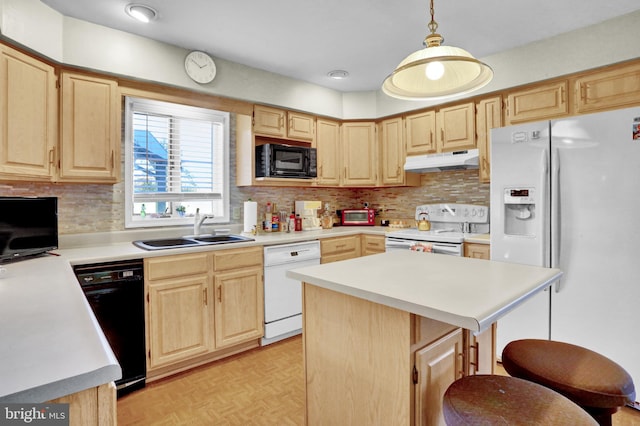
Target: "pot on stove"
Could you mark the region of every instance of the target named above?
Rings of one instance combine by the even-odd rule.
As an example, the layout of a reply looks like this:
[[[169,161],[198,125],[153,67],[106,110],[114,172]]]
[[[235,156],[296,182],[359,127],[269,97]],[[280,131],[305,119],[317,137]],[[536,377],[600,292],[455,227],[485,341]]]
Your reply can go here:
[[[426,213],[420,214],[420,218],[416,223],[418,230],[423,231],[429,231],[431,227],[431,224],[427,217]]]

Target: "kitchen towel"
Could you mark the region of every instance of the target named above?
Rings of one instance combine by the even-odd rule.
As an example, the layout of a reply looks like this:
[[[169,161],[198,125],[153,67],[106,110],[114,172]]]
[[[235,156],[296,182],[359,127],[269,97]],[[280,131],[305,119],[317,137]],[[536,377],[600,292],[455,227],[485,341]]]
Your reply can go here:
[[[257,202],[253,201],[245,201],[244,204],[244,228],[243,232],[251,232],[257,225]]]

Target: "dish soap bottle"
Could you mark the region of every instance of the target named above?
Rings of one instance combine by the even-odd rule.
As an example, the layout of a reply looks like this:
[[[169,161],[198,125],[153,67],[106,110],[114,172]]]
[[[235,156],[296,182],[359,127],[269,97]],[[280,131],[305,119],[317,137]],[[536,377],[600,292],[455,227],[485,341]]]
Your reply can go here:
[[[333,226],[333,216],[332,216],[329,203],[325,203],[323,214],[321,220],[321,225],[323,229],[331,229]]]

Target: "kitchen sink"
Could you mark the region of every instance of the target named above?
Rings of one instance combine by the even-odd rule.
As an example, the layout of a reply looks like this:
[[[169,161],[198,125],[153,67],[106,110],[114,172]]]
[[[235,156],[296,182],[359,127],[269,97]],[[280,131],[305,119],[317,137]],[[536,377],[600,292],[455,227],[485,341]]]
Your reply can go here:
[[[184,237],[141,240],[133,241],[134,245],[145,250],[155,250],[175,248],[213,245],[234,243],[239,242],[253,241],[255,239],[239,235],[229,234],[227,235],[208,235]]]

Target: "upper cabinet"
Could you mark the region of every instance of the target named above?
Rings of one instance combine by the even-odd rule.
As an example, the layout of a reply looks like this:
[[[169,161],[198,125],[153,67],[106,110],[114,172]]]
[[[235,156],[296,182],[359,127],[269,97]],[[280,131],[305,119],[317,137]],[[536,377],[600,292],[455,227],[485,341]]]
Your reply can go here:
[[[254,115],[253,130],[256,135],[262,135],[279,138],[311,142],[315,142],[316,131],[315,126],[315,117],[310,115],[259,105],[254,105]]]
[[[342,124],[342,141],[343,175],[342,184],[345,186],[375,186],[377,182],[378,157],[376,139],[376,124],[373,122],[349,122]]]
[[[640,64],[636,63],[604,70],[592,72],[577,78],[573,81],[575,108],[575,113],[588,113],[615,108],[640,104]]]
[[[406,136],[406,155],[416,155],[434,153],[437,151],[436,140],[436,111],[426,111],[420,113],[407,115],[405,118]]]
[[[380,130],[380,142],[379,146],[380,158],[381,185],[400,185],[404,183],[405,179],[404,164],[405,160],[404,137],[403,138],[404,130],[402,116],[390,119],[384,120],[379,124]]]
[[[61,72],[61,136],[59,182],[103,182],[114,183],[119,180],[120,168],[120,150],[119,113],[120,109],[117,84],[112,80],[67,72]]]
[[[475,104],[470,102],[439,109],[437,115],[437,123],[438,127],[437,140],[438,152],[458,151],[459,150],[472,149],[476,147],[475,128]]]
[[[341,160],[340,131],[340,122],[323,119],[317,119],[317,126],[316,144],[317,152],[317,184],[321,185],[340,186]]]
[[[530,121],[534,121],[565,116],[569,113],[569,106],[567,92],[568,88],[568,84],[566,80],[538,85],[524,90],[514,91],[508,93],[506,101],[506,123],[507,125]]]
[[[55,171],[55,149],[57,145],[57,121],[58,117],[56,79],[55,71],[53,67],[15,50],[0,44],[0,178],[8,180],[51,181]]]
[[[478,102],[476,108],[476,119],[477,147],[479,151],[479,181],[487,184],[490,180],[490,139],[491,129],[503,126],[502,113],[502,101],[500,96],[495,96],[489,98],[483,99]]]

